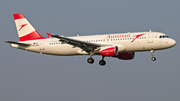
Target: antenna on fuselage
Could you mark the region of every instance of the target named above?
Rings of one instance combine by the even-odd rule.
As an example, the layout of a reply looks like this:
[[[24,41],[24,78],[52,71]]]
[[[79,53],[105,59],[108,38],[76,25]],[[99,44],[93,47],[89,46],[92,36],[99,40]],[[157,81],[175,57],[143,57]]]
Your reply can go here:
[[[152,32],[150,29],[149,32]]]

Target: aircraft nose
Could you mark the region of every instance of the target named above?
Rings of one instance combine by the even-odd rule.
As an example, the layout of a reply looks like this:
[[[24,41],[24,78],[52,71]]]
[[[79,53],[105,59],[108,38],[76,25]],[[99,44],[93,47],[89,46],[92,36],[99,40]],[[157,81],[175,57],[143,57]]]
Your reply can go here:
[[[176,45],[176,41],[173,39],[171,39],[170,43],[172,47]]]

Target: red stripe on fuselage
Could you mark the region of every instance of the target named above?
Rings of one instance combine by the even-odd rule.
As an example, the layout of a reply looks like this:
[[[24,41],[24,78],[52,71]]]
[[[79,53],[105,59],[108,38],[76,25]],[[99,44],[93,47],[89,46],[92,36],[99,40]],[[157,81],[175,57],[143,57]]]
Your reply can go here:
[[[31,32],[31,33],[21,37],[19,37],[20,41],[34,40],[39,39],[46,39],[40,35],[37,31],[35,31]]]

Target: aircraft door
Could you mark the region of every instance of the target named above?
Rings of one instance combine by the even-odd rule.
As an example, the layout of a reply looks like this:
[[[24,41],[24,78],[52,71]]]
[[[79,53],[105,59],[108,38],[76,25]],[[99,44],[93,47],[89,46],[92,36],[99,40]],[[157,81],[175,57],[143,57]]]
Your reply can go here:
[[[153,43],[153,33],[148,33],[148,43]]]
[[[39,46],[40,50],[45,50],[44,45],[44,40],[42,40],[39,42]]]

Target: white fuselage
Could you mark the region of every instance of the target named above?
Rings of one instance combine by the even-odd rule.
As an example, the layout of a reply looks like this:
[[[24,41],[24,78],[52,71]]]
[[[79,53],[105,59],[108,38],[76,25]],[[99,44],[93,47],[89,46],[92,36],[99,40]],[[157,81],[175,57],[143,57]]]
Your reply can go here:
[[[165,34],[158,32],[139,32],[135,33],[125,33],[109,34],[99,35],[81,36],[69,37],[69,38],[83,41],[93,43],[104,44],[117,46],[115,45],[121,45],[125,46],[125,51],[122,52],[135,52],[142,51],[159,50],[169,48],[175,45],[176,44],[175,40],[172,39],[167,37],[161,37],[160,39],[160,36],[165,36]],[[75,47],[74,47],[71,45],[64,43],[60,42],[59,39],[55,38],[50,38],[46,39],[41,39],[29,41],[24,41],[20,43],[24,43],[31,44],[31,46],[25,48],[23,47],[19,47],[18,45],[12,44],[11,45],[12,47],[30,51],[35,52],[46,54],[55,55],[87,55],[89,54],[84,51],[84,53],[81,48]]]

